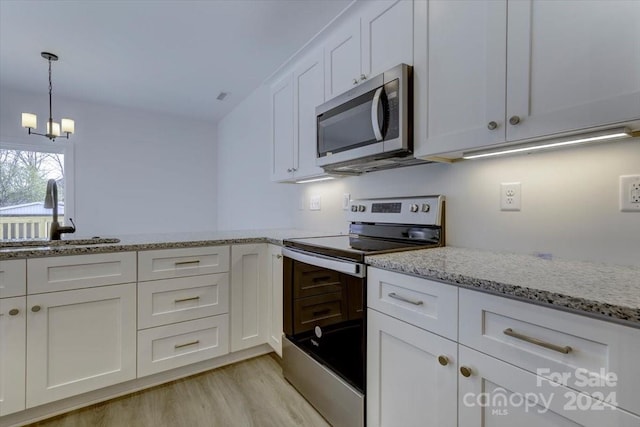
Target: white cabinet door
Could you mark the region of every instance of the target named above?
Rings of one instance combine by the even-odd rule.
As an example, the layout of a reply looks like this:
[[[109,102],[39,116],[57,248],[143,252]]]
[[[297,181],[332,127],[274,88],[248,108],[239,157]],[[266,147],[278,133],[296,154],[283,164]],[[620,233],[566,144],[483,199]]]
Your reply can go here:
[[[361,46],[360,23],[360,19],[353,19],[335,31],[331,33],[324,46],[325,64],[325,99],[327,100],[336,96],[344,92],[360,82],[361,74]]]
[[[268,343],[278,355],[282,357],[283,314],[283,261],[281,253],[282,247],[274,245],[268,245],[268,283],[269,287],[268,292],[269,303],[268,310],[268,324],[269,328],[268,335]]]
[[[458,396],[459,427],[541,427],[574,427],[578,426],[593,427],[611,426],[622,427],[634,427],[640,425],[640,418],[625,411],[613,408],[586,395],[557,384],[551,384],[548,380],[484,354],[460,345],[459,350],[459,359],[460,369],[469,368],[471,376],[467,377],[460,375]]]
[[[640,1],[533,1],[509,1],[508,16],[507,119],[516,116],[521,119],[517,125],[507,125],[507,139],[511,141],[636,119],[640,118],[640,19]]]
[[[363,13],[361,19],[362,65],[362,73],[368,77],[381,73],[401,63],[413,65],[413,0],[383,0],[369,3]]]
[[[283,78],[271,87],[271,142],[272,146],[271,181],[280,181],[290,179],[293,173],[294,137],[294,133],[293,78],[292,74],[288,74]]]
[[[385,426],[422,427],[455,427],[457,423],[457,404],[456,400],[457,384],[457,344],[454,342],[368,308],[367,329],[367,425],[371,427]]]
[[[323,168],[316,166],[317,140],[317,129],[315,108],[324,102],[324,59],[322,50],[318,50],[298,63],[293,73],[294,83],[294,142],[293,146],[294,154],[294,166],[295,178],[299,179],[322,175],[324,174]]]
[[[26,297],[0,299],[0,416],[2,416],[25,409],[25,387],[26,333]]]
[[[489,145],[505,141],[505,105],[507,0],[489,1],[465,0],[458,1],[430,0],[428,4],[426,28],[428,65],[427,76],[427,108],[421,110],[425,117],[416,117],[416,122],[426,121],[426,142],[417,146],[416,156],[434,155],[462,150],[475,146]],[[495,129],[489,130],[491,121],[495,123]]]
[[[237,351],[259,345],[267,342],[267,308],[268,304],[267,291],[267,244],[262,244],[232,245],[231,261],[231,352]]]
[[[31,295],[27,297],[27,377],[26,404],[28,408],[136,378],[136,284],[127,284]]]

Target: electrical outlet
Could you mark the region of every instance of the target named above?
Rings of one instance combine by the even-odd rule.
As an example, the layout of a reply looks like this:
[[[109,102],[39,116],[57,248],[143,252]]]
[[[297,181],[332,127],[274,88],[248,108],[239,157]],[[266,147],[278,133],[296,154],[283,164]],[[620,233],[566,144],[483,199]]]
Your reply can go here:
[[[521,211],[521,182],[514,182],[512,183],[501,183],[500,203],[501,209],[503,211]]]
[[[344,193],[343,195],[342,204],[342,208],[343,210],[347,210],[349,209],[350,201],[350,194],[348,193]]]
[[[313,211],[317,211],[321,210],[321,196],[317,195],[315,196],[311,196],[309,202],[309,210]]]
[[[619,195],[620,211],[625,212],[640,212],[640,175],[627,175],[619,177],[620,181],[619,188]]]

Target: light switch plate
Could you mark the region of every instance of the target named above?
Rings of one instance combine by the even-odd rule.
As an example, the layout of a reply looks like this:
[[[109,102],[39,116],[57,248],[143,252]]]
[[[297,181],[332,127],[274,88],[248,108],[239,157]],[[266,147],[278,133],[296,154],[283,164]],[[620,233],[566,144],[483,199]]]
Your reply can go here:
[[[350,201],[350,194],[348,193],[344,193],[343,195],[342,204],[342,208],[343,210],[347,210],[349,209]]]

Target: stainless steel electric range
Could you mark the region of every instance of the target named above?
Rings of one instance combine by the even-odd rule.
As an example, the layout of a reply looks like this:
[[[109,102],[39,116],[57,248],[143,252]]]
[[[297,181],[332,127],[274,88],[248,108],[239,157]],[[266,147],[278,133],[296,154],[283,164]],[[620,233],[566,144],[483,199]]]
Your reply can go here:
[[[423,196],[418,197],[371,199],[352,201],[348,212],[349,235],[343,235],[285,240],[283,296],[284,310],[283,370],[285,378],[335,427],[365,426],[366,330],[366,273],[365,256],[405,250],[444,246],[444,196]]]

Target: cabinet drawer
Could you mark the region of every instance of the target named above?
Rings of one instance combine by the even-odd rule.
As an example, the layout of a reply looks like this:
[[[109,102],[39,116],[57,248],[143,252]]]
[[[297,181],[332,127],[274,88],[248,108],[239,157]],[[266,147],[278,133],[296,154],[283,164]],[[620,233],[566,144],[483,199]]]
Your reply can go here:
[[[27,260],[28,294],[34,294],[48,292],[127,283],[136,281],[136,259],[135,252],[114,253],[67,256],[32,259]]]
[[[212,247],[202,247],[156,250],[138,252],[138,280],[142,281],[173,278],[227,272],[229,269],[229,262],[230,254],[229,246],[216,246]]]
[[[294,333],[298,333],[311,330],[316,326],[325,326],[344,321],[348,319],[348,309],[346,306],[346,302],[341,292],[337,292],[300,299],[294,301],[295,318]]]
[[[229,327],[228,314],[216,316],[149,329],[138,332],[138,377],[145,376],[227,354],[229,350]]]
[[[174,279],[168,279],[146,282],[139,282],[138,287],[138,329],[142,329],[221,314],[228,312],[229,294],[229,273],[214,274]]]
[[[294,264],[293,280],[294,286],[294,298],[301,298],[329,293],[342,291],[342,286],[340,278],[341,274],[338,272],[300,262]]]
[[[640,329],[633,328],[540,306],[474,291],[460,289],[460,343],[544,377],[564,383],[568,386],[594,396],[615,392],[619,407],[640,415],[640,396],[637,391],[637,376],[629,374],[637,371],[637,358],[640,353]]]
[[[367,283],[367,306],[421,328],[451,339],[457,340],[458,304],[457,299],[458,287],[402,274],[369,267]]]
[[[9,260],[7,261],[0,261],[0,298],[5,298],[26,295],[26,260]]]

